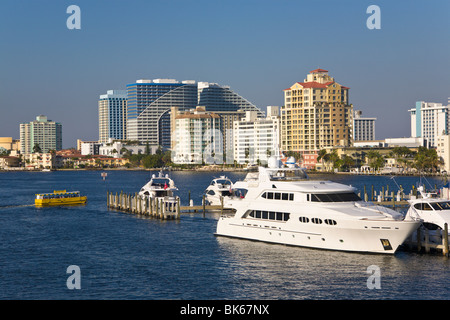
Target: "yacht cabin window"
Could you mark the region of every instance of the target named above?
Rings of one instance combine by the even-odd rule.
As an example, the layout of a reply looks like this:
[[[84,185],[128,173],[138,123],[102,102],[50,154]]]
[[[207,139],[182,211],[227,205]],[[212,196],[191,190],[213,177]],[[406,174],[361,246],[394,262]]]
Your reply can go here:
[[[344,202],[361,201],[361,198],[356,194],[352,192],[346,192],[344,193],[334,193],[324,194],[326,193],[318,194],[311,194],[310,198],[312,202]]]
[[[260,196],[263,198],[273,200],[280,200],[293,201],[294,199],[294,194],[292,193],[273,192],[265,192]]]
[[[414,208],[420,210],[428,211],[432,211],[433,209],[437,211],[444,210],[450,210],[450,202],[448,201],[442,201],[440,202],[433,202],[427,203],[423,202],[414,204]]]
[[[266,211],[262,210],[253,210],[249,212],[248,212],[246,216],[247,217],[252,217],[250,218],[269,220],[284,221],[288,221],[291,213],[283,212]]]
[[[433,208],[433,209],[438,210],[450,210],[450,202],[437,202],[433,203],[434,202],[430,203]]]
[[[431,211],[433,210],[431,206],[427,203],[420,202],[422,203],[418,203],[414,204],[414,208],[418,209],[419,210]],[[443,210],[441,209],[435,209],[438,210]]]

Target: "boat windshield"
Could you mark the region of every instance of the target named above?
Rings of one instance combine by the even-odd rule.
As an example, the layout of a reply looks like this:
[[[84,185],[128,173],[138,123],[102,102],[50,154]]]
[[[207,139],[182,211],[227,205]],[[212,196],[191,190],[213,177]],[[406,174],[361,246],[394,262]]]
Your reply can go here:
[[[221,180],[216,180],[217,185],[218,184],[227,185],[231,185],[231,181],[223,179],[219,179]]]
[[[435,211],[436,210],[450,210],[450,202],[446,201],[444,202],[431,202],[429,203]]]
[[[323,193],[324,194],[311,194],[311,201],[314,202],[344,202],[361,201],[361,198],[356,194],[352,192],[346,192],[344,193],[332,193],[327,194]]]
[[[165,185],[169,186],[169,181],[170,183],[169,179],[165,178],[154,178],[156,179],[152,179],[152,181],[151,185],[154,186],[159,186],[164,187]]]
[[[297,169],[292,169],[294,170],[281,170],[269,171],[270,179],[272,181],[277,181],[290,180],[288,181],[295,180],[303,180],[308,179],[308,177],[305,171]]]

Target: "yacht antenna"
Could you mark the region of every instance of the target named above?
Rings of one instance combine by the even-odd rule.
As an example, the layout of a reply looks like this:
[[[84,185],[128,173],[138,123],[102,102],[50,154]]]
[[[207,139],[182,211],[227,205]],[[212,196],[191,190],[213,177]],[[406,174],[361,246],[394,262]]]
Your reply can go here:
[[[393,180],[396,185],[401,192],[403,192],[402,188],[397,184],[396,179],[395,181],[396,176],[393,176],[389,179]]]

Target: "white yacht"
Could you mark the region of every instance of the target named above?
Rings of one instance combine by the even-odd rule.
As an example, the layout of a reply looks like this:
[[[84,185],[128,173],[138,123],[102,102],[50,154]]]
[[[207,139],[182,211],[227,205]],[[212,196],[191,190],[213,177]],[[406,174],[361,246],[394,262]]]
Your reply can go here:
[[[247,166],[242,169],[245,171],[258,171],[258,165],[254,164],[247,164]]]
[[[247,192],[244,197],[235,197],[227,202],[236,210],[235,215],[223,215],[218,219],[216,235],[233,237],[267,242],[324,249],[348,251],[393,254],[411,233],[419,227],[420,223],[416,220],[404,221],[403,216],[396,211],[361,200],[353,187],[329,181],[319,181],[309,180],[304,170],[297,168],[285,168],[277,167],[265,168],[259,167],[259,179],[247,182]]]
[[[421,220],[423,227],[429,230],[442,230],[445,228],[445,224],[450,225],[450,200],[441,198],[435,193],[427,193],[422,186],[418,188],[421,197],[409,201],[410,205],[405,217],[405,220]]]
[[[225,203],[225,199],[231,196],[232,192],[233,183],[228,177],[224,176],[220,176],[219,178],[214,178],[210,184],[207,188],[205,192],[205,198],[206,202],[210,205],[221,205],[221,198],[223,198]]]
[[[174,181],[170,178],[168,174],[164,175],[160,171],[158,175],[153,174],[151,180],[142,187],[138,195],[144,198],[163,199],[166,201],[176,201],[178,197],[174,196],[174,191],[179,190],[175,185]]]

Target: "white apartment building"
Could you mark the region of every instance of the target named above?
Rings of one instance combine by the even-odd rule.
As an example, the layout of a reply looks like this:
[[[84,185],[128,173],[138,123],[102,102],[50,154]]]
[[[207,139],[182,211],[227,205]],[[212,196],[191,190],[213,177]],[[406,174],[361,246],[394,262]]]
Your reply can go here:
[[[178,113],[178,108],[171,108],[171,118],[173,131],[171,135],[172,137],[172,162],[180,164],[223,164],[223,135],[221,131],[222,122],[222,118],[214,112],[207,112],[205,107],[201,106],[197,106],[196,108],[182,113]]]
[[[81,145],[81,155],[98,155],[99,153],[99,149],[102,145],[101,143],[97,142],[82,142]]]
[[[247,111],[245,117],[240,121],[234,121],[234,155],[235,161],[239,164],[243,164],[247,163],[252,164],[266,164],[271,155],[278,155],[280,147],[280,124],[279,107],[273,106],[267,106],[267,118],[258,118],[256,112],[251,111]]]
[[[446,106],[441,103],[433,103],[418,101],[416,104],[415,108],[409,110],[411,118],[411,137],[424,137],[429,143],[428,147],[437,147],[437,137],[448,134],[449,123],[450,119],[449,114],[450,108],[450,104]]]
[[[370,141],[375,140],[375,122],[377,118],[370,118],[362,117],[362,111],[356,110],[354,114],[353,121],[353,141]]]
[[[33,153],[34,146],[39,146],[42,152],[46,153],[52,150],[62,150],[62,124],[47,119],[47,117],[43,115],[38,115],[35,120],[27,123],[20,123],[20,137],[21,153],[26,154]]]
[[[437,142],[436,151],[439,158],[439,159],[443,161],[443,165],[440,170],[445,170],[448,174],[450,171],[450,135],[443,135],[437,137]]]
[[[28,153],[23,155],[23,160],[25,163],[25,167],[28,169],[51,169],[60,165],[56,162],[58,158],[54,155],[50,153]]]
[[[140,144],[138,145],[128,145],[124,142],[120,141],[115,141],[109,138],[108,143],[103,143],[99,148],[98,154],[105,156],[111,156],[115,158],[121,158],[125,152],[129,152],[132,154],[145,154],[147,151],[147,145]],[[155,145],[148,145],[149,150],[148,150],[150,154],[155,154],[159,146]]]

